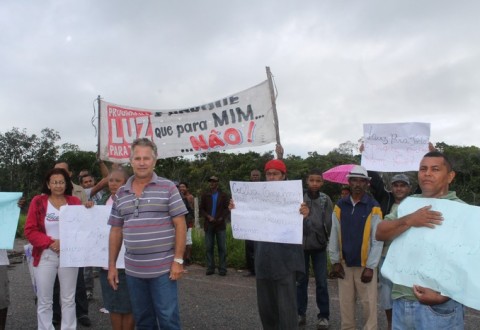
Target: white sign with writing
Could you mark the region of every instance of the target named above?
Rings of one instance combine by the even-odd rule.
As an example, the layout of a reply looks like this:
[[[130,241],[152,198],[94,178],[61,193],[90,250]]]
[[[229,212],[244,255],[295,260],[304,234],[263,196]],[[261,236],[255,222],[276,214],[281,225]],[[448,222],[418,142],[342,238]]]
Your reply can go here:
[[[424,155],[429,151],[428,145],[430,136],[430,123],[392,123],[390,124],[364,124],[364,150],[362,154],[362,158],[361,165],[370,170],[386,172],[418,171],[420,161]]]
[[[431,205],[433,210],[441,212],[444,219],[443,223],[433,229],[425,227],[411,228],[393,240],[382,268],[382,274],[388,278],[394,283],[410,287],[415,284],[430,288],[463,304],[475,309],[480,309],[480,287],[478,283],[478,275],[480,271],[480,241],[478,237],[480,230],[480,207],[443,199],[417,198],[409,197],[400,204],[397,215],[401,217],[414,212],[424,206]]]
[[[302,182],[299,180],[292,181],[250,182],[241,182],[231,181],[230,186],[235,206],[231,213],[233,237],[237,239],[243,239],[259,241],[298,244],[302,244],[303,216],[298,212],[303,201]]]
[[[89,209],[80,205],[78,206],[63,206],[60,211],[60,267],[77,267],[94,266],[108,268],[108,251],[110,227],[108,223],[111,209],[111,205],[105,206],[96,205]],[[123,244],[117,260],[117,268],[124,268],[124,249]]]

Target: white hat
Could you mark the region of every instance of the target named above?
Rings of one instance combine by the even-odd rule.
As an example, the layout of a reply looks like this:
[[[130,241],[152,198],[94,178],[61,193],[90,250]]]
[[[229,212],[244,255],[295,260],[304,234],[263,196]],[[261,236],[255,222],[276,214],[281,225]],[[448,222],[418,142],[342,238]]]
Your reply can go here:
[[[369,180],[372,178],[368,176],[367,170],[363,167],[359,165],[355,165],[347,176],[348,179],[353,178],[361,178]]]

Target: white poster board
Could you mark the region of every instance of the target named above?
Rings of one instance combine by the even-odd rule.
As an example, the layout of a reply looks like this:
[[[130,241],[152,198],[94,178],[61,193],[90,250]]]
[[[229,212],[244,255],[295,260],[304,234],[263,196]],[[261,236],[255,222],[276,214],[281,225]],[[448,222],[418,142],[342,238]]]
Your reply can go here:
[[[425,206],[432,205],[433,210],[441,212],[444,219],[443,224],[431,229],[426,227],[416,228],[411,228],[393,240],[382,268],[382,274],[388,278],[394,283],[410,287],[416,284],[433,289],[465,305],[478,310],[480,309],[480,284],[477,277],[480,272],[480,207],[442,199],[417,198],[409,197],[400,204],[398,211],[399,218],[411,213]]]
[[[299,180],[291,181],[251,182],[241,182],[231,181],[230,186],[235,206],[231,213],[232,225],[233,238],[259,241],[298,244],[302,244],[303,221],[303,217],[299,212],[300,206],[303,201],[302,182]]]
[[[418,171],[420,161],[429,150],[428,146],[430,135],[430,123],[392,123],[390,124],[364,124],[364,150],[362,154],[362,158],[361,165],[370,170],[386,172]]]
[[[20,209],[17,204],[22,195],[22,192],[0,192],[0,249],[13,249],[14,245],[14,241],[19,219]]]
[[[96,205],[89,209],[81,205],[77,206],[63,206],[60,210],[60,267],[79,267],[92,266],[108,268],[108,246],[110,227],[108,221],[111,209],[111,205],[105,206]],[[117,268],[124,268],[124,247],[122,243],[122,247],[117,260]]]

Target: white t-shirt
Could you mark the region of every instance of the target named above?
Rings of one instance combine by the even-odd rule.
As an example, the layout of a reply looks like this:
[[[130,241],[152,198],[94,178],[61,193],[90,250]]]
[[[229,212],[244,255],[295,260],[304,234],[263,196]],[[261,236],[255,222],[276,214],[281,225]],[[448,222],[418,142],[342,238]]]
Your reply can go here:
[[[60,211],[55,208],[51,203],[49,200],[45,219],[45,224],[46,234],[52,238],[53,239],[59,239],[59,213]]]

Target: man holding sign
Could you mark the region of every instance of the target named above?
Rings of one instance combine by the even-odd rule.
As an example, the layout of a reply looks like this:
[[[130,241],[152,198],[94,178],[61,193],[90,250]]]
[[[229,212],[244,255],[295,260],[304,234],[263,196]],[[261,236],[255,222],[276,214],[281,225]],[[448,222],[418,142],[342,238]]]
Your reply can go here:
[[[263,329],[297,329],[297,319],[296,282],[297,274],[305,272],[302,244],[293,244],[255,241],[254,258],[256,275],[257,293],[257,300],[260,317],[262,323]],[[284,162],[278,159],[274,159],[266,163],[265,168],[265,173],[266,181],[281,181],[285,180],[287,170]],[[304,218],[308,216],[309,210],[306,204],[302,203],[299,210]],[[234,210],[235,206],[232,199],[228,208]]]
[[[411,288],[394,283],[392,292],[393,304],[393,329],[464,329],[464,312],[462,304],[431,289],[415,285]],[[450,161],[441,153],[437,151],[426,153],[420,163],[418,179],[422,194],[412,196],[419,198],[438,198],[461,202],[454,191],[449,191],[449,185],[455,177]],[[442,223],[443,219],[441,212],[431,210],[431,206],[426,206],[399,219],[397,210],[384,218],[388,221],[383,221],[377,226],[376,238],[383,241],[391,240],[413,227],[423,227],[434,228]]]

